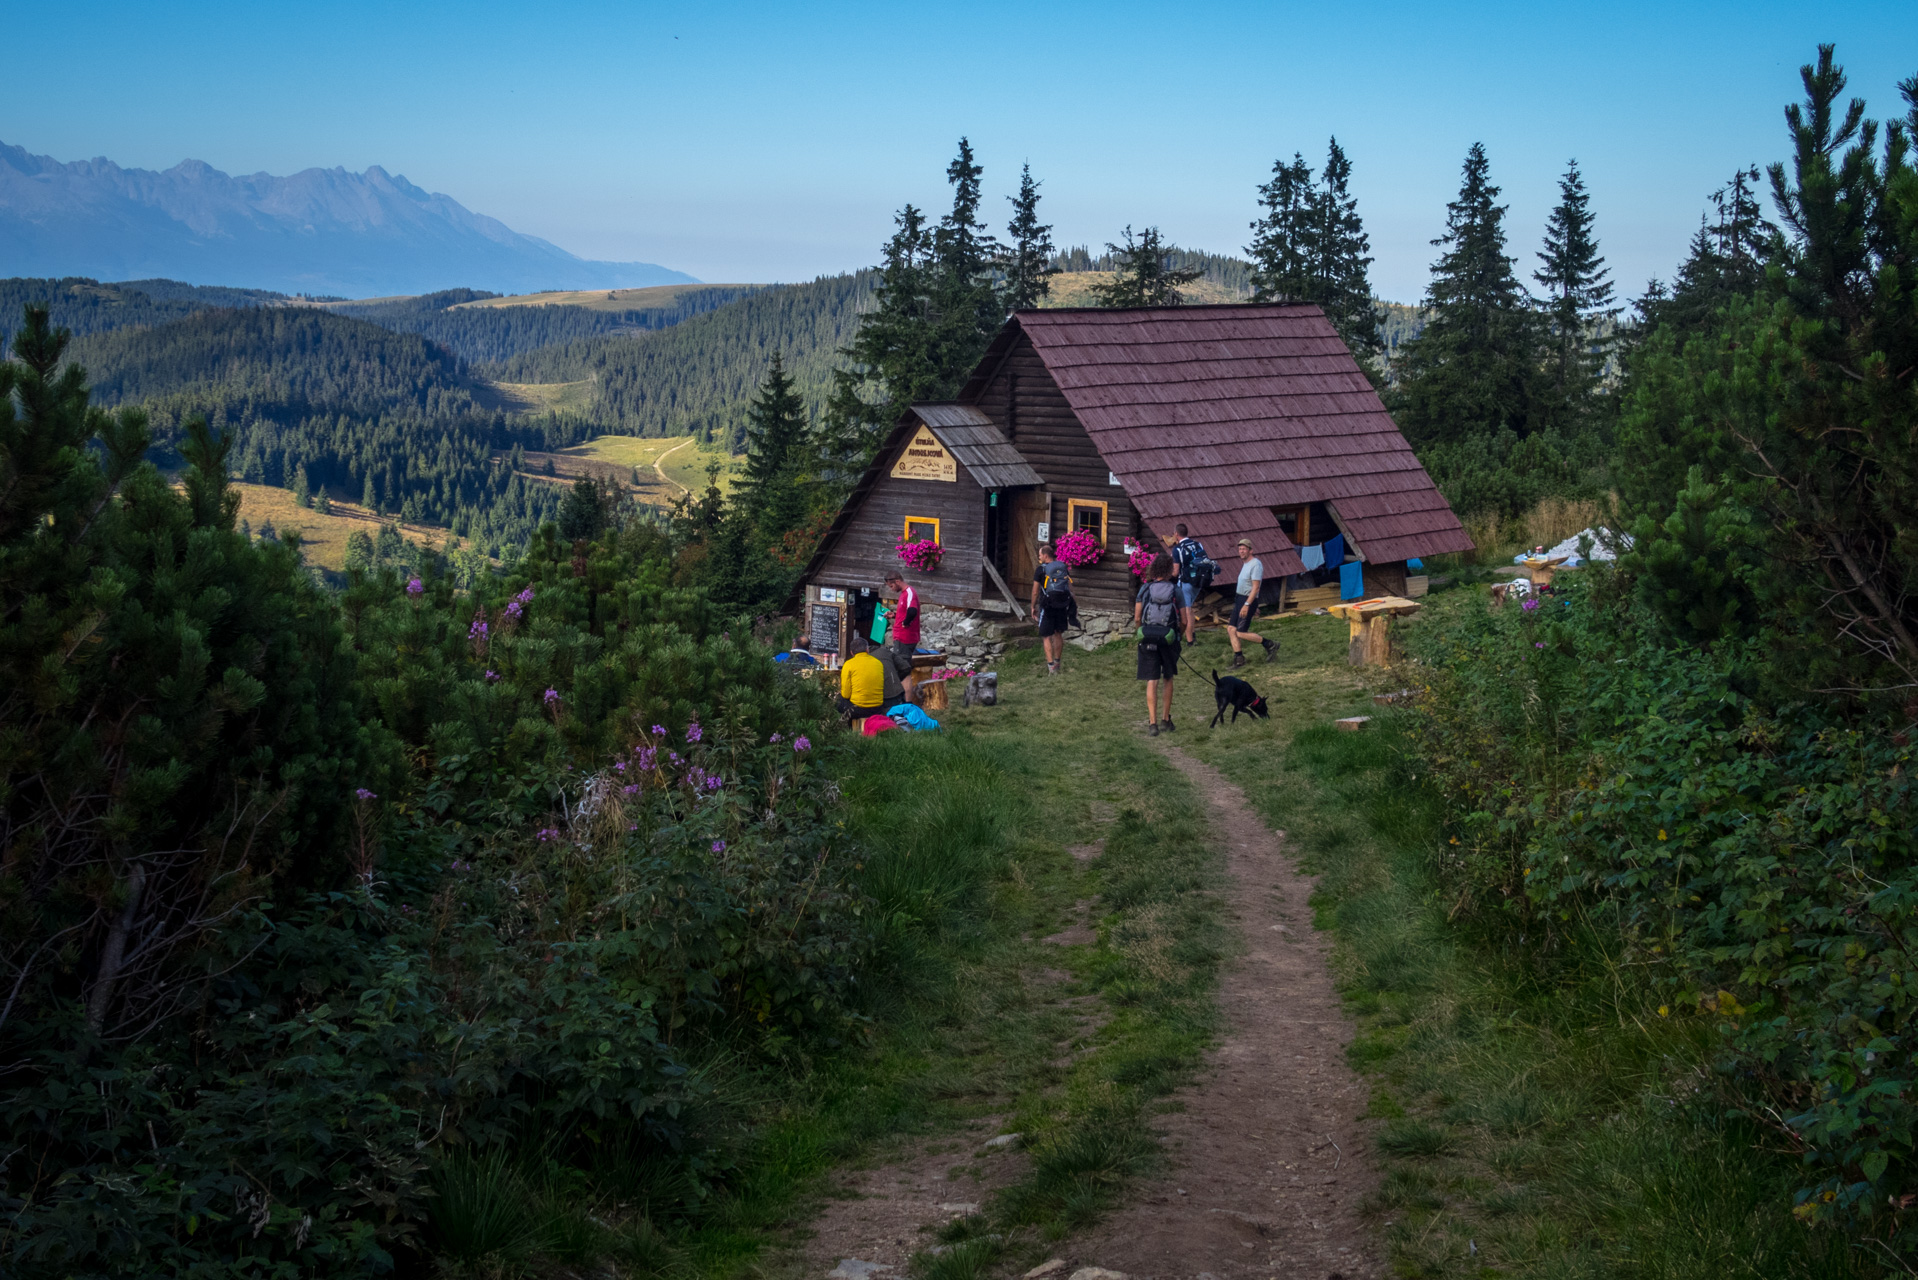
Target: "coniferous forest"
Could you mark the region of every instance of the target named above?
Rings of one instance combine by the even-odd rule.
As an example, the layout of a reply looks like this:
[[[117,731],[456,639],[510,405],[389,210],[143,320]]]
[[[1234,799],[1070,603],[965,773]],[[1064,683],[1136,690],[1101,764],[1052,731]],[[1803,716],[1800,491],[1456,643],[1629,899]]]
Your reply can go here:
[[[1664,1109],[1790,1169],[1764,1211],[1791,1231],[1781,1275],[1891,1275],[1918,1256],[1918,1024],[1918,812],[1911,793],[1918,696],[1918,75],[1890,119],[1871,119],[1828,46],[1803,71],[1776,162],[1732,169],[1673,275],[1628,300],[1603,258],[1604,200],[1568,160],[1541,245],[1511,243],[1496,156],[1473,144],[1436,228],[1430,286],[1414,306],[1378,301],[1352,157],[1333,139],[1247,178],[1244,257],[1190,251],[1119,213],[1103,253],[1056,247],[1034,175],[995,209],[969,140],[946,169],[949,208],[902,206],[872,268],[792,286],[690,288],[659,310],[466,306],[473,290],[346,306],[166,281],[8,280],[0,396],[0,874],[0,1271],[25,1277],[429,1274],[440,1257],[532,1258],[664,1277],[714,1265],[726,1201],[779,1161],[747,1162],[744,1117],[768,1098],[825,1097],[831,1064],[865,1060],[905,983],[980,893],[945,883],[846,747],[830,738],[823,688],[772,661],[773,619],[836,507],[907,403],[954,394],[1011,308],[1049,304],[1059,274],[1095,271],[1102,306],[1178,305],[1193,283],[1325,309],[1440,486],[1473,528],[1577,501],[1618,557],[1516,607],[1435,609],[1392,678],[1412,692],[1393,784],[1438,815],[1421,868],[1454,946],[1543,1006],[1601,989],[1617,1028],[1650,1026],[1688,1067]],[[494,559],[456,574],[440,551],[354,553],[342,581],[318,581],[287,542],[238,527],[237,479],[447,527]],[[658,511],[638,508],[617,474],[559,485],[525,474],[524,457],[608,434],[701,437],[740,455],[737,471]],[[1058,1223],[1107,1202],[1110,1166],[1059,1151]],[[505,1186],[547,1225],[488,1254],[474,1244]],[[953,839],[992,843],[974,800],[939,819]],[[525,409],[526,385],[590,387],[570,408]]]

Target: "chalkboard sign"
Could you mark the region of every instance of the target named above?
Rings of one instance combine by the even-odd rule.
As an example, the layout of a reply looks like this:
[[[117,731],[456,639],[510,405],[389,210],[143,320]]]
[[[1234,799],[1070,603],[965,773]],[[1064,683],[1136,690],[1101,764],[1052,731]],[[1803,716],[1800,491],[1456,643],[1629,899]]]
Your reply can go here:
[[[809,642],[812,651],[815,655],[838,651],[840,644],[840,608],[833,605],[813,604],[811,614]]]

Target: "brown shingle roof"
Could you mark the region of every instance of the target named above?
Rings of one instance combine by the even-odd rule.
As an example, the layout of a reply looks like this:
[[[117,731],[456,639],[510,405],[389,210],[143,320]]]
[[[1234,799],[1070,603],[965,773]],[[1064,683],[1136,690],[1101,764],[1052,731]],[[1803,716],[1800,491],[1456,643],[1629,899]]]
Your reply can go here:
[[[1043,480],[988,416],[974,406],[954,403],[919,403],[911,406],[911,412],[926,425],[983,488],[991,489],[1041,485]]]
[[[1471,548],[1472,542],[1414,455],[1349,351],[1318,307],[1304,304],[1241,304],[1142,310],[1065,309],[1021,312],[1014,317],[1141,514],[1158,530],[1184,519],[1218,557],[1241,535],[1250,537],[1271,573],[1295,573],[1303,568],[1270,509],[1326,501],[1369,561],[1384,562]]]

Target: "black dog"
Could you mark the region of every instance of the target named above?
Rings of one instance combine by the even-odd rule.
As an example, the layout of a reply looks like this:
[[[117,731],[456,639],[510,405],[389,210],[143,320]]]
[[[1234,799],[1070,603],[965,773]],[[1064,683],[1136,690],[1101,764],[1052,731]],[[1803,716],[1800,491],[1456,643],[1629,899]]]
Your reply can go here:
[[[1220,678],[1215,668],[1212,674],[1218,711],[1209,727],[1214,727],[1222,724],[1228,707],[1232,712],[1232,718],[1234,723],[1241,711],[1263,718],[1269,718],[1266,700],[1261,696],[1244,680],[1229,676]]]

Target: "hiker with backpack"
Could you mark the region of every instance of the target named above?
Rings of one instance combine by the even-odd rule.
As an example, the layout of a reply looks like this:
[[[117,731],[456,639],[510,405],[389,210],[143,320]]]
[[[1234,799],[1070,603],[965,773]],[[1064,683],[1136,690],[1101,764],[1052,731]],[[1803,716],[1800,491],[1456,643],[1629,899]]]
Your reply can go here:
[[[1139,635],[1137,678],[1146,683],[1147,732],[1150,737],[1175,730],[1172,718],[1173,683],[1181,653],[1181,636],[1187,645],[1193,641],[1193,613],[1185,603],[1179,584],[1173,581],[1175,566],[1171,555],[1162,553],[1155,558],[1135,601],[1134,621]],[[1163,688],[1162,708],[1158,695]]]
[[[1061,673],[1065,632],[1075,619],[1076,603],[1071,590],[1072,581],[1069,567],[1057,558],[1054,544],[1047,542],[1039,545],[1040,563],[1034,572],[1031,594],[1031,606],[1045,655],[1048,675]]]
[[[1201,542],[1189,535],[1187,524],[1179,523],[1174,527],[1179,539],[1173,544],[1170,552],[1175,564],[1177,584],[1187,610],[1195,609],[1199,598],[1210,586],[1219,569]]]

